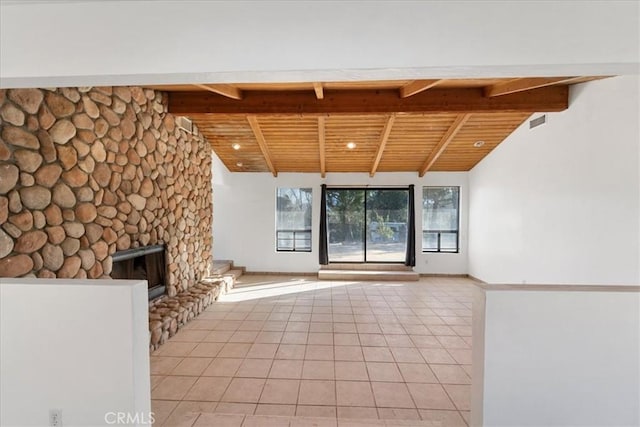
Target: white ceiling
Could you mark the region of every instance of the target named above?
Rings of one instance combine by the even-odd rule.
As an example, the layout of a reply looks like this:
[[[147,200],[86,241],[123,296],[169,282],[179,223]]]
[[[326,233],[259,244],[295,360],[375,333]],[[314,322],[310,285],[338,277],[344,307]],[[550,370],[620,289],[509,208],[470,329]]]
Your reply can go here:
[[[94,1],[20,2],[0,2],[0,87],[114,84],[145,84],[217,82],[335,81],[432,78],[635,74],[639,69],[638,2],[602,1],[537,1],[515,2],[493,1],[461,2],[340,2],[328,1],[308,2],[118,1]]]

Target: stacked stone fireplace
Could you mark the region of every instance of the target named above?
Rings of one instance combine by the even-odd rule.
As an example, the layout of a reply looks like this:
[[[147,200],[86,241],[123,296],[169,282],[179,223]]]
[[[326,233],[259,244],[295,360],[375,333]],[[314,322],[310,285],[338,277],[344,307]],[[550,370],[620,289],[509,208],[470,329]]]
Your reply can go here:
[[[111,277],[115,279],[146,280],[148,287],[148,294],[149,300],[153,300],[166,294],[166,275],[167,267],[164,254],[165,250],[164,245],[152,245],[122,251],[118,251],[112,255],[113,263]]]
[[[211,264],[211,166],[210,147],[195,127],[192,134],[176,126],[175,117],[167,112],[165,93],[137,87],[83,87],[77,88],[0,90],[0,277],[112,278],[114,253],[161,244],[166,258],[165,294],[172,297],[196,285],[206,276]]]

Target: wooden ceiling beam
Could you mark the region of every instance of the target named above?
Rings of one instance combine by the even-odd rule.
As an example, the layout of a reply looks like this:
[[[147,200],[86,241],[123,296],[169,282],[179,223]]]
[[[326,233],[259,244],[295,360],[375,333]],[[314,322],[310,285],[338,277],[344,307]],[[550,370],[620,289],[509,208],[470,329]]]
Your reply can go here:
[[[243,96],[241,90],[233,86],[226,84],[194,84],[194,86],[216,94],[220,95],[236,100],[241,100]]]
[[[319,100],[324,98],[324,94],[323,87],[322,83],[313,83],[314,92],[315,92],[317,100],[318,98]]]
[[[320,169],[321,177],[325,179],[326,173],[326,164],[325,141],[325,116],[318,116],[318,139],[319,147]]]
[[[485,96],[490,97],[500,96],[510,94],[542,88],[559,84],[567,84],[583,78],[584,77],[561,77],[559,78],[518,78],[488,86],[484,90]]]
[[[269,169],[275,178],[278,173],[273,164],[268,146],[262,132],[256,116],[247,116],[247,120],[255,136],[260,149]]]
[[[382,133],[381,136],[376,156],[370,172],[370,177],[374,176],[377,170],[386,146],[391,130],[395,120],[395,114],[391,114],[388,118]]]
[[[462,114],[457,116],[452,124],[445,133],[439,142],[429,155],[422,166],[419,170],[419,176],[423,177],[425,174],[434,164],[446,149],[455,136],[468,120],[472,114]]]
[[[238,115],[243,117],[247,115],[298,116],[314,116],[332,114],[446,113],[513,112],[525,112],[538,111],[553,112],[562,111],[568,108],[568,86],[551,86],[533,90],[492,97],[485,97],[482,88],[434,88],[406,98],[400,98],[396,89],[382,90],[324,90],[324,99],[318,100],[314,92],[308,91],[288,91],[284,93],[271,91],[245,91],[240,101],[205,92],[169,92],[169,112],[180,115],[203,114]]]
[[[439,79],[432,79],[430,80],[415,80],[410,82],[403,86],[399,89],[401,98],[405,98],[414,95],[418,93],[429,89],[439,84],[443,80]]]

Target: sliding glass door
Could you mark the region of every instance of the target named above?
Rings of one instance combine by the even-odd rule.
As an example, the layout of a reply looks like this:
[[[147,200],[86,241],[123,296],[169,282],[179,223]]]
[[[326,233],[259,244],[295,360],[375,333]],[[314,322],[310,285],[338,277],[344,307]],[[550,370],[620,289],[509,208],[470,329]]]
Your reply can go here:
[[[329,262],[372,262],[399,263],[405,261],[407,245],[408,221],[408,189],[342,188],[328,188],[326,194],[328,237],[328,250]]]
[[[327,189],[327,216],[328,234],[329,262],[365,262],[365,243],[364,239],[365,215],[365,189]]]
[[[404,262],[406,257],[407,242],[408,200],[408,190],[382,189],[380,190],[367,190],[366,203],[366,261],[373,262]]]

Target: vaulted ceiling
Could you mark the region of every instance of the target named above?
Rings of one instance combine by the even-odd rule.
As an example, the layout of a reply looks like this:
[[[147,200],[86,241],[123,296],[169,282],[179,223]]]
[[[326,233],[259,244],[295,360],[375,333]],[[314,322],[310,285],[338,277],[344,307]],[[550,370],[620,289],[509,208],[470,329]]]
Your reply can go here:
[[[169,93],[169,112],[190,118],[211,143],[213,149],[231,172],[270,172],[275,176],[280,172],[305,172],[325,174],[332,172],[369,172],[415,171],[421,176],[428,171],[469,171],[534,112],[558,112],[568,108],[568,85],[597,79],[602,77],[560,77],[556,78],[524,78],[308,83],[252,84],[221,85],[217,84],[150,86]]]

